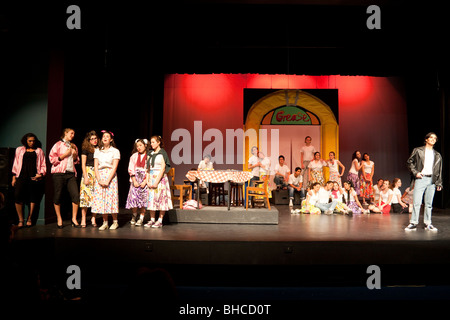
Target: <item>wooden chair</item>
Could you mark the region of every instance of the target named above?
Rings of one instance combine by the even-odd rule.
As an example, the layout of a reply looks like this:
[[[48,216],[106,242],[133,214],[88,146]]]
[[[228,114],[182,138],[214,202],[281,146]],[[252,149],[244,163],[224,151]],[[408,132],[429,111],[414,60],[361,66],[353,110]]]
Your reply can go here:
[[[267,207],[270,210],[269,196],[268,191],[269,176],[266,176],[262,179],[264,180],[256,181],[255,180],[255,184],[263,184],[262,188],[257,186],[251,187],[247,187],[246,192],[246,199],[245,197],[246,205],[246,210],[248,210],[248,204],[249,196],[258,197],[262,197],[266,199]],[[250,190],[253,193],[249,193]]]
[[[183,209],[184,198],[186,197],[186,200],[191,200],[192,198],[192,185],[188,184],[178,185],[175,184],[175,168],[171,168],[168,173],[167,175],[169,179],[172,201],[177,200],[179,200],[180,205],[180,209]],[[177,190],[179,191],[179,195],[176,195],[175,192]]]

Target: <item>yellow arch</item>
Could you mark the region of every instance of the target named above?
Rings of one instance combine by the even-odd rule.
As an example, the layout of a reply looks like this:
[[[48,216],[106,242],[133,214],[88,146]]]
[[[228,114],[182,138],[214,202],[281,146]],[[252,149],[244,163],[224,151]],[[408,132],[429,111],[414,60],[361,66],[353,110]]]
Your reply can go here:
[[[287,90],[287,96],[290,104],[294,104],[296,96],[299,91],[297,105],[315,114],[320,119],[321,125],[321,154],[323,158],[327,158],[330,151],[335,151],[337,160],[339,157],[339,127],[336,119],[330,107],[321,100],[313,95],[301,90]],[[248,139],[244,140],[244,160],[243,169],[248,170],[247,166],[250,155],[249,147],[255,145],[259,145],[259,131],[261,122],[263,118],[268,112],[286,104],[286,90],[278,90],[262,98],[252,105],[247,115],[244,127],[244,133],[255,129],[256,135],[248,135]]]

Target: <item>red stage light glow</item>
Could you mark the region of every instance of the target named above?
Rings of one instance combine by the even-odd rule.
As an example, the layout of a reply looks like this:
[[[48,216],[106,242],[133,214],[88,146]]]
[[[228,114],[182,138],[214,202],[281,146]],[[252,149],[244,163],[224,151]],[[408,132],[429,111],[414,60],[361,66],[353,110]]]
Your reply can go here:
[[[371,77],[365,76],[341,76],[336,79],[336,87],[339,93],[339,106],[363,106],[371,97],[374,89],[373,84]]]
[[[183,93],[189,102],[198,109],[209,110],[209,111],[222,108],[235,93],[233,89],[233,83],[232,79],[229,79],[229,75],[223,74],[201,74],[197,75],[196,74],[183,77],[182,82]]]

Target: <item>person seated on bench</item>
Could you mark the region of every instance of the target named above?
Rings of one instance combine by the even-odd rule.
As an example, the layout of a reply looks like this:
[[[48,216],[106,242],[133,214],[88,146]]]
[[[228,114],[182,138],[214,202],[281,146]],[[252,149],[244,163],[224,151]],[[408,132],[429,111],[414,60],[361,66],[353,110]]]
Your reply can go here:
[[[290,175],[289,176],[288,182],[289,202],[289,207],[293,207],[294,192],[299,192],[300,194],[301,199],[305,198],[304,197],[304,194],[302,190],[303,178],[301,174],[302,170],[300,167],[296,167],[294,173]]]
[[[279,162],[275,167],[275,173],[274,182],[276,185],[278,190],[279,189],[287,189],[287,182],[289,179],[290,172],[289,168],[285,163],[285,158],[282,154],[279,157]]]

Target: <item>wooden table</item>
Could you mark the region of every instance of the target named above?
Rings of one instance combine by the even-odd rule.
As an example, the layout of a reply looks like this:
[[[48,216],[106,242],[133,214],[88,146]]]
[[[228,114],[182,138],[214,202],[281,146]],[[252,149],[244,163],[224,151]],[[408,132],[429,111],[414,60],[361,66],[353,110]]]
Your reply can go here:
[[[185,175],[189,181],[197,183],[197,197],[198,209],[199,207],[199,198],[200,194],[199,181],[201,180],[205,182],[218,183],[232,182],[237,183],[244,183],[248,181],[252,178],[252,173],[248,171],[230,170],[191,170]],[[228,186],[228,196],[229,194],[228,203],[228,210],[230,210],[231,197],[230,188],[230,183]]]

